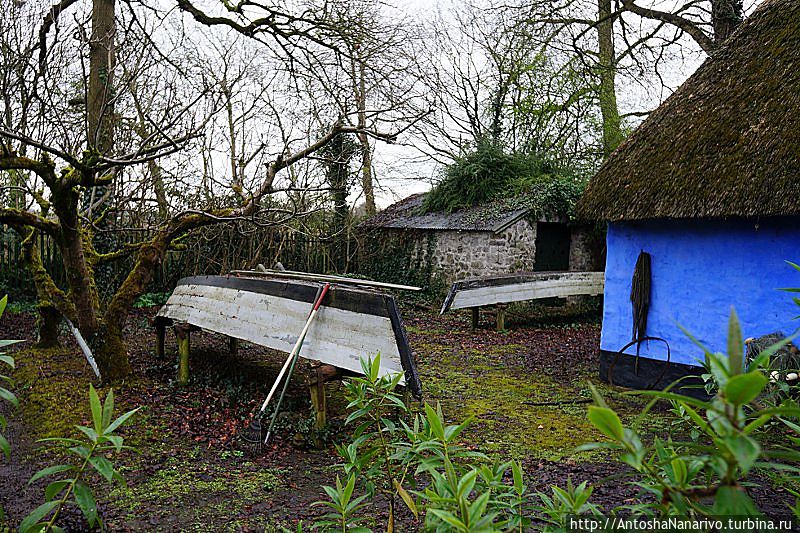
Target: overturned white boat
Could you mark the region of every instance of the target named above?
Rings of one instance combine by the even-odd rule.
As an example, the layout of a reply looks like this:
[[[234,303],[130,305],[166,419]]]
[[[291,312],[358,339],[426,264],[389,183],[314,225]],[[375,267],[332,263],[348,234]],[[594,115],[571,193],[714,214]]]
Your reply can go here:
[[[557,297],[562,298],[580,295],[603,295],[604,279],[604,272],[520,272],[511,274],[490,276],[470,279],[455,282],[448,293],[441,309],[441,315],[451,309],[475,308],[490,305]]]
[[[392,288],[387,285],[347,278],[278,272],[237,272],[227,276],[196,276],[182,279],[155,319],[163,340],[163,329],[170,324],[184,324],[285,352],[291,350],[307,319],[322,281],[332,284],[304,341],[300,356],[352,372],[362,373],[360,359],[381,354],[381,375],[400,373],[404,376],[401,382],[418,398],[421,394],[421,387],[403,323],[393,296],[377,291],[375,287]]]

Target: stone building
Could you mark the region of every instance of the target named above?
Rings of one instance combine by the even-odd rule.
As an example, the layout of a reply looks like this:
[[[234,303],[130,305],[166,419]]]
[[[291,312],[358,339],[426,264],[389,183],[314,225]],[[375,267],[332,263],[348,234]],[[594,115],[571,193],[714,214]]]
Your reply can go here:
[[[373,242],[379,241],[383,250],[402,249],[411,255],[409,263],[418,265],[429,262],[436,274],[447,283],[468,278],[524,271],[592,270],[595,255],[591,249],[587,230],[569,225],[567,216],[558,214],[546,217],[534,217],[530,208],[512,208],[502,200],[452,212],[421,213],[421,207],[425,197],[423,193],[410,196],[394,204],[362,223],[360,228],[371,235]]]

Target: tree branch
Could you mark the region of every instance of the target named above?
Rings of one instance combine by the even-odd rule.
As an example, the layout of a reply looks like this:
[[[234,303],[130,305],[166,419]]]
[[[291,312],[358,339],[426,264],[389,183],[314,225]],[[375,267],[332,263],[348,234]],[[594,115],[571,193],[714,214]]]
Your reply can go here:
[[[34,213],[12,208],[2,208],[0,211],[0,223],[6,224],[21,232],[21,229],[26,226],[38,229],[52,236],[57,236],[60,228],[59,224],[52,220],[44,218]]]
[[[692,37],[695,41],[706,53],[711,54],[716,48],[714,41],[699,27],[694,23],[687,19],[672,13],[642,7],[636,4],[634,0],[622,0],[622,4],[625,9],[639,16],[668,23],[680,29]]]

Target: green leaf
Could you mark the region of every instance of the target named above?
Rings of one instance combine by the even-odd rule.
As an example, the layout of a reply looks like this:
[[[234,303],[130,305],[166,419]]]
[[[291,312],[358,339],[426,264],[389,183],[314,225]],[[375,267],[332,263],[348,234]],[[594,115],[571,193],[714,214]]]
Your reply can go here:
[[[91,442],[97,442],[98,436],[94,429],[84,426],[80,426],[76,426],[76,428],[83,433],[89,438]]]
[[[377,380],[380,372],[381,356],[380,352],[378,352],[375,357],[372,361],[371,366],[371,375],[369,376],[372,382],[378,381]]]
[[[6,460],[10,461],[11,455],[11,450],[10,445],[6,438],[0,433],[0,451],[6,456]]]
[[[439,416],[435,410],[427,403],[425,403],[425,411],[427,420],[429,424],[434,435],[439,439],[443,441],[445,438],[444,430],[441,418]]]
[[[589,407],[588,417],[592,424],[606,436],[619,442],[623,442],[624,438],[624,428],[617,414],[611,408],[595,406],[594,405]]]
[[[608,406],[602,396],[591,381],[587,381],[591,393],[596,404],[600,407],[608,408]]]
[[[106,435],[106,437],[105,438],[115,446],[117,452],[121,452],[123,445],[123,438],[117,435]]]
[[[107,428],[111,422],[111,418],[113,413],[114,407],[114,398],[113,389],[110,389],[105,399],[103,407],[102,416],[102,429]]]
[[[440,519],[450,525],[454,527],[459,531],[466,531],[467,529],[464,523],[459,520],[452,514],[446,511],[438,509],[429,509],[429,512],[433,514]]]
[[[485,512],[489,502],[489,498],[491,497],[491,492],[487,491],[477,498],[475,500],[469,507],[469,511],[468,515],[470,520],[470,523],[473,524],[477,522]]]
[[[475,468],[469,472],[459,479],[457,486],[457,491],[456,496],[460,499],[466,499],[472,491],[473,488],[477,480],[478,472]]]
[[[107,436],[115,430],[122,425],[140,409],[140,407],[125,413],[116,419],[108,425],[105,429],[105,435]]]
[[[15,368],[15,362],[13,357],[6,355],[0,355],[0,362],[4,363],[12,368]],[[2,344],[0,344],[0,347],[2,347]]]
[[[7,295],[4,295],[0,301],[0,316],[1,318],[5,310],[7,303]]]
[[[800,335],[800,331],[784,339],[782,339],[761,351],[755,359],[750,364],[748,368],[754,370],[760,366],[764,365],[765,366],[769,359],[783,347],[792,342],[796,338]]]
[[[743,474],[747,474],[760,455],[761,449],[758,443],[753,439],[745,435],[736,435],[721,440],[734,456],[741,469]]]
[[[740,374],[743,370],[744,366],[743,361],[744,357],[743,346],[743,341],[741,327],[735,310],[732,306],[729,319],[728,336],[729,375],[734,376]]]
[[[45,469],[40,470],[32,476],[28,483],[29,485],[44,477],[68,471],[74,470],[75,467],[71,465],[62,464],[60,465],[56,465],[44,468]]]
[[[49,501],[40,505],[25,518],[20,524],[19,529],[19,533],[27,533],[33,530],[35,530],[40,521],[45,517],[59,505],[59,501]]]
[[[0,348],[4,348],[8,346],[23,342],[25,342],[22,340],[0,340]]]
[[[16,407],[20,406],[18,400],[12,392],[0,386],[0,399],[4,400],[10,403]]]
[[[66,487],[70,485],[72,481],[70,478],[66,480],[58,480],[51,483],[46,487],[45,492],[45,499],[48,501],[54,500]]]
[[[94,456],[89,459],[89,463],[108,481],[111,482],[114,476],[114,471],[113,464],[105,458],[101,456]]]
[[[525,489],[523,474],[523,469],[522,464],[518,461],[513,461],[511,465],[513,477],[513,484],[515,491],[518,495],[522,495],[524,493]]]
[[[742,405],[747,404],[754,400],[761,392],[766,385],[768,380],[760,371],[755,371],[744,374],[734,375],[724,387],[724,392],[725,398],[735,405]]]
[[[97,519],[97,508],[95,500],[91,490],[88,485],[82,481],[78,481],[75,485],[73,491],[76,502],[86,518],[90,527],[93,527]]]
[[[102,408],[98,394],[92,384],[90,384],[89,397],[91,411],[95,430],[98,434],[102,433]]]
[[[713,507],[713,514],[721,516],[724,515],[747,516],[757,516],[761,515],[757,507],[744,490],[738,487],[730,486],[722,486],[717,491]]]
[[[683,459],[677,457],[671,460],[670,465],[672,469],[674,481],[680,486],[683,486],[686,482],[688,473],[686,463]]]

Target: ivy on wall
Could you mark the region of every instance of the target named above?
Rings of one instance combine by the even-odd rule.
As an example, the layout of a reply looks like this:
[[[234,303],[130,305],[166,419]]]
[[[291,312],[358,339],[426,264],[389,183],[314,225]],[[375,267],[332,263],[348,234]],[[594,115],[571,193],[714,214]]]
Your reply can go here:
[[[423,287],[423,292],[419,295],[424,299],[438,298],[446,288],[444,281],[436,272],[434,262],[434,255],[436,247],[436,236],[431,232],[424,232],[413,230],[401,230],[389,232],[383,230],[369,233],[363,236],[364,243],[362,247],[365,256],[361,258],[362,273],[368,277],[378,281]]]

